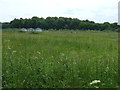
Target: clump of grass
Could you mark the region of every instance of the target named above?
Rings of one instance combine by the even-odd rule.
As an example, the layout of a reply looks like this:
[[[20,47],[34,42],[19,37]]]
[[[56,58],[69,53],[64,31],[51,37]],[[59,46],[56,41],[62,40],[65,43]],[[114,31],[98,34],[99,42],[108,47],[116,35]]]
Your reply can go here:
[[[30,31],[31,34],[39,34],[39,32],[35,31]]]
[[[19,30],[18,32],[25,33],[26,31]]]

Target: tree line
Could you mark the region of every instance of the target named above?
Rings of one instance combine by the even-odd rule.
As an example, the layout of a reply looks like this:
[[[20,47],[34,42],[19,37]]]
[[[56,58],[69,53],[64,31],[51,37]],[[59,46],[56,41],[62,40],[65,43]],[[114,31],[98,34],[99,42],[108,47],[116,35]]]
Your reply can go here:
[[[76,18],[59,17],[52,17],[42,18],[41,16],[41,18],[34,16],[34,17],[27,19],[29,18],[22,19],[24,18],[16,19],[16,18],[10,22],[8,22],[2,23],[2,28],[39,28],[47,30],[50,29],[55,29],[57,30],[62,29],[77,30],[101,30],[99,31],[108,30],[117,31],[120,26],[115,23],[103,22],[105,23],[95,23],[94,21],[84,20],[80,20]]]

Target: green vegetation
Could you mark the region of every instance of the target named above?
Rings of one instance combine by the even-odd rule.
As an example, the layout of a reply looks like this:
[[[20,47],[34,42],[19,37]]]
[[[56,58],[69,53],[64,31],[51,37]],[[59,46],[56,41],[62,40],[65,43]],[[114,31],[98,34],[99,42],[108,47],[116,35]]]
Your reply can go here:
[[[9,27],[14,28],[41,28],[46,30],[50,29],[54,29],[58,30],[61,29],[76,30],[97,30],[101,31],[105,30],[118,31],[118,28],[120,28],[120,25],[117,25],[117,23],[111,23],[107,22],[101,23],[95,23],[94,21],[84,20],[80,20],[76,18],[59,17],[48,17],[44,19],[45,18],[41,18],[34,16],[34,17],[27,19],[28,18],[22,19],[24,18],[16,19],[12,20],[9,24],[9,22],[6,22],[2,23],[2,28],[11,28]]]
[[[40,32],[36,34],[29,32],[20,32],[16,30],[11,31],[7,30],[3,30],[3,49],[2,47],[3,53],[3,64],[2,62],[3,68],[3,88],[118,88],[118,41],[117,32],[89,31],[85,31],[61,30],[57,31],[51,30]]]

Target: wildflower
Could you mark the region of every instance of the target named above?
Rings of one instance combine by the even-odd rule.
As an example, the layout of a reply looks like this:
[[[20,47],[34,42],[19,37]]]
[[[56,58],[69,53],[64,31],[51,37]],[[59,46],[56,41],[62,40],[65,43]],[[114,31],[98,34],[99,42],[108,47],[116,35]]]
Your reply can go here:
[[[12,48],[8,47],[8,51],[9,50]]]
[[[74,64],[76,64],[75,60],[73,63]]]
[[[10,40],[5,40],[5,42],[10,42]]]
[[[13,51],[14,54],[16,51]]]
[[[109,71],[109,67],[107,66],[105,71],[108,72]]]
[[[61,56],[64,56],[64,53],[61,53]]]
[[[91,82],[90,85],[100,83],[102,81],[98,80],[95,80]]]
[[[63,61],[63,59],[60,59],[60,61]]]
[[[38,54],[42,54],[38,51],[37,52]]]
[[[14,53],[16,53],[16,51],[12,51],[12,55]]]
[[[25,81],[26,80],[23,80],[23,84]]]
[[[100,88],[98,86],[94,86],[96,88]]]
[[[38,57],[34,57],[34,59],[38,59]]]

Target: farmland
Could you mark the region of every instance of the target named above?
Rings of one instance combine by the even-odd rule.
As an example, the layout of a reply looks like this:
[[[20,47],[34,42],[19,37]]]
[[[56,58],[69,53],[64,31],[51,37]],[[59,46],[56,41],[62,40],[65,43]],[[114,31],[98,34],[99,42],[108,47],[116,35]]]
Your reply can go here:
[[[12,30],[14,31],[9,31],[9,29],[3,29],[2,36],[2,69],[3,79],[2,84],[3,82],[3,88],[118,88],[118,34],[117,32],[107,31],[81,31],[75,30],[77,31],[69,30],[58,30],[60,31],[51,30],[40,32],[23,32]]]

